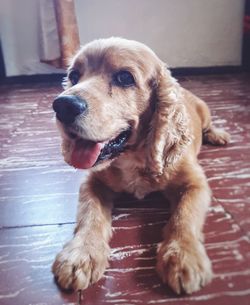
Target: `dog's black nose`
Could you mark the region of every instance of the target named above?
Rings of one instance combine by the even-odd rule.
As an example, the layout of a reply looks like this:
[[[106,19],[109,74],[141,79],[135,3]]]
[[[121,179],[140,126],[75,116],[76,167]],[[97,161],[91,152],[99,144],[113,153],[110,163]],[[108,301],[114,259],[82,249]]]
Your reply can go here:
[[[74,122],[77,116],[86,112],[87,106],[87,105],[86,101],[77,96],[71,95],[63,95],[65,96],[60,96],[55,99],[53,103],[53,108],[56,113],[56,115],[57,119],[63,123],[68,124],[70,124]]]

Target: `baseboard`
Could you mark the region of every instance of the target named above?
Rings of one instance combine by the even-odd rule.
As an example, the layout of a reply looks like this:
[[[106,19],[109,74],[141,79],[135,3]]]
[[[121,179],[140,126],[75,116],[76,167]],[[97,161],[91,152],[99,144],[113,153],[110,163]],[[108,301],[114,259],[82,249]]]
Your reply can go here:
[[[212,67],[192,67],[174,68],[170,68],[171,71],[173,76],[179,76],[198,75],[204,75],[219,74],[223,74],[238,73],[243,72],[243,70],[242,66],[214,66]]]
[[[171,72],[172,72],[173,76],[180,76],[201,75],[222,74],[239,73],[244,71],[242,67],[240,66],[218,66],[214,67],[192,67],[174,68],[170,68]],[[6,84],[23,84],[28,83],[51,82],[56,82],[60,83],[65,75],[60,73],[58,74],[48,74],[20,76],[7,77],[3,79],[1,79],[1,83]]]
[[[1,79],[1,83],[4,84],[17,84],[36,83],[44,83],[48,82],[48,83],[52,82],[56,82],[61,83],[63,78],[67,74],[59,73],[57,74],[48,74],[28,75],[24,75],[8,77]]]

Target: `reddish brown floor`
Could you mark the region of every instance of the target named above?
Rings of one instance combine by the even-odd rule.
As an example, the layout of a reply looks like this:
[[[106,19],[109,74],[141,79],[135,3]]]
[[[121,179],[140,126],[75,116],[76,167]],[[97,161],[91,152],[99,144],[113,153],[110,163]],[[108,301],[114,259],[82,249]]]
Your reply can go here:
[[[161,230],[169,216],[168,208],[160,196],[151,196],[142,202],[137,202],[130,198],[120,198],[113,215],[114,236],[111,243],[112,249],[110,265],[103,279],[84,292],[82,304],[113,304],[118,305],[155,304],[250,305],[250,299],[250,126],[250,76],[239,74],[234,75],[181,77],[181,84],[206,100],[210,107],[217,127],[223,126],[232,134],[232,143],[224,148],[204,146],[200,155],[200,161],[204,168],[213,191],[213,200],[205,227],[206,237],[206,246],[213,263],[215,277],[212,283],[199,292],[189,296],[177,297],[159,281],[154,269],[156,244],[161,240]],[[55,255],[72,235],[74,225],[79,184],[85,176],[84,172],[74,170],[64,163],[60,154],[59,139],[53,120],[51,102],[61,89],[58,84],[32,84],[27,85],[9,85],[1,86],[0,105],[1,109],[0,122],[1,139],[0,166],[0,305],[41,304],[76,304],[77,294],[61,292],[54,282],[50,269]]]

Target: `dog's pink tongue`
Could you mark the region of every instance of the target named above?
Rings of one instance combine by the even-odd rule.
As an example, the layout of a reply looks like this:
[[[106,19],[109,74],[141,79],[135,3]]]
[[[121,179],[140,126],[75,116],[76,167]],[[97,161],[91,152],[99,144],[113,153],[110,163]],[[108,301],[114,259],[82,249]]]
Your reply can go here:
[[[73,151],[71,155],[71,165],[79,169],[87,169],[92,167],[96,162],[100,153],[102,148],[104,147],[104,143],[95,143],[90,141],[86,141],[78,140],[75,144]]]

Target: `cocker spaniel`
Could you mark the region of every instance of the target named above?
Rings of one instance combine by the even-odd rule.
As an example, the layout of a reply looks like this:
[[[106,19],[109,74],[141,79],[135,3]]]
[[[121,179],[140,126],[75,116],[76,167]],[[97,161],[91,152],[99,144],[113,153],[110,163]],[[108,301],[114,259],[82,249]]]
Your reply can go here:
[[[119,192],[128,192],[141,199],[151,192],[159,191],[171,202],[172,214],[163,231],[163,241],[158,245],[156,269],[163,282],[167,284],[178,294],[183,292],[192,293],[208,283],[212,277],[212,267],[204,246],[202,230],[211,195],[205,175],[197,159],[202,140],[217,145],[223,145],[229,142],[229,134],[213,126],[209,109],[202,100],[180,86],[163,63],[150,48],[139,42],[118,38],[96,40],[82,47],[73,59],[69,69],[64,91],[54,100],[53,105],[62,139],[62,152],[65,160],[69,165],[82,169],[90,169],[89,177],[80,189],[77,222],[73,239],[66,244],[55,260],[52,270],[61,288],[84,289],[101,278],[107,266],[110,251],[109,242],[112,234],[111,223],[112,202]]]

